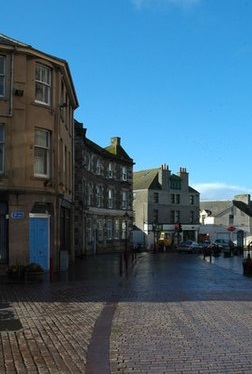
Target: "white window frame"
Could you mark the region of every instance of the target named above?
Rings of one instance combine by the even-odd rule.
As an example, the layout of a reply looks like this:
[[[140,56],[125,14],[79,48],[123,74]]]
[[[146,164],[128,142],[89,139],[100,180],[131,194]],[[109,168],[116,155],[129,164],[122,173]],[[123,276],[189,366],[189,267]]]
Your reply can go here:
[[[108,166],[108,174],[109,178],[113,178],[114,170],[113,171],[114,167],[113,169],[113,164],[111,161]]]
[[[5,128],[4,124],[0,123],[0,174],[3,174],[5,170]]]
[[[126,239],[126,236],[127,224],[126,220],[123,220],[121,226],[121,239],[124,239],[122,240]]]
[[[6,84],[6,57],[2,55],[0,55],[0,97],[4,97],[5,96]]]
[[[108,191],[108,208],[113,208],[113,191],[114,190],[110,189]]]
[[[41,64],[37,63],[35,69],[35,102],[47,105],[51,105],[51,77],[52,73],[50,68]]]
[[[34,149],[34,176],[39,177],[49,178],[50,176],[50,161],[51,135],[49,131],[40,128],[36,128],[35,130]],[[36,136],[40,131],[40,135],[45,134],[45,142],[38,142],[37,144]],[[40,151],[42,155],[36,155],[36,151]],[[39,138],[43,140],[41,137]]]
[[[123,166],[122,169],[122,179],[123,181],[127,181],[128,179],[127,171],[127,167],[125,166]]]

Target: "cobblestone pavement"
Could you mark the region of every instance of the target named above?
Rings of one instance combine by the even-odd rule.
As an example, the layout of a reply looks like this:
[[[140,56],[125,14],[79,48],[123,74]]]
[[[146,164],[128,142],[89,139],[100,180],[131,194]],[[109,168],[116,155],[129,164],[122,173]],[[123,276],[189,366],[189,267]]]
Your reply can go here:
[[[0,331],[0,374],[8,373],[102,374],[173,374],[252,373],[252,359],[250,343],[252,336],[252,279],[242,276],[242,258],[214,258],[211,263],[196,255],[160,254],[145,254],[139,255],[135,266],[130,270],[128,276],[119,277],[119,264],[117,256],[99,256],[86,260],[80,260],[67,275],[51,282],[46,280],[40,284],[8,284],[2,280],[0,288],[0,303],[13,307],[13,319],[17,318],[23,327],[14,331]]]

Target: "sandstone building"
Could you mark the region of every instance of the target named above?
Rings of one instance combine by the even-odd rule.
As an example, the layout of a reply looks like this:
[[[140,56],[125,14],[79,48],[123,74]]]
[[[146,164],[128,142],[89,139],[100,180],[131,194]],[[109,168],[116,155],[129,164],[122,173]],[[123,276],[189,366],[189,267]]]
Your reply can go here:
[[[74,110],[78,107],[78,103],[68,64],[63,60],[35,49],[28,45],[0,34],[0,226],[1,230],[0,243],[0,261],[2,265],[19,263],[38,262],[47,270],[66,266],[66,262],[74,256],[73,219],[73,207],[74,193],[73,168]]]

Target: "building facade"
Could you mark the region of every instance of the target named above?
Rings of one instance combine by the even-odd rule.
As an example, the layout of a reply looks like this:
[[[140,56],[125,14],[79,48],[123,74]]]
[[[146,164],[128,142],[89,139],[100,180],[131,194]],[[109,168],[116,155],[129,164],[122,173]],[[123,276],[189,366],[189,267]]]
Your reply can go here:
[[[168,234],[173,241],[179,241],[188,239],[197,240],[199,228],[199,201],[200,193],[189,186],[189,175],[184,167],[176,174],[172,174],[167,165],[165,164],[158,168],[134,172],[133,177],[133,199],[134,221],[135,229],[139,236],[139,229],[143,234],[144,245],[148,247],[155,242],[155,236],[164,231]],[[176,229],[181,227],[182,231]]]
[[[243,194],[241,195],[236,195],[233,200],[205,201],[200,202],[200,224],[201,222],[200,232],[201,236],[207,237],[209,240],[213,241],[220,238],[234,241],[239,247],[247,246],[252,240],[252,204],[250,194]]]
[[[46,271],[66,266],[68,259],[73,259],[74,252],[73,227],[73,199],[74,193],[73,168],[74,110],[79,106],[67,61],[63,60],[37,50],[28,45],[12,39],[1,34],[0,39],[0,179],[0,225],[1,229],[0,250],[0,263],[4,266],[18,263],[23,264],[34,262],[41,264]]]
[[[110,145],[105,148],[99,146],[86,137],[86,130],[81,123],[75,121],[75,250],[76,256],[81,256],[90,254],[114,252],[121,252],[131,245],[132,217],[132,197],[133,161],[121,146],[121,138],[112,136]]]

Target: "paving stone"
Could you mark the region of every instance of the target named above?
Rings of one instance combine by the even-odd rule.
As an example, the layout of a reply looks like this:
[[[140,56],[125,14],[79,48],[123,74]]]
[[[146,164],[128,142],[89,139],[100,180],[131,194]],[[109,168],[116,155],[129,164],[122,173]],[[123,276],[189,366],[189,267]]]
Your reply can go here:
[[[0,282],[0,297],[2,308],[11,313],[7,317],[18,320],[22,328],[0,333],[0,373],[41,374],[119,374],[144,374],[178,374],[233,374],[247,374],[252,372],[252,361],[250,343],[252,332],[252,279],[243,277],[241,267],[242,259],[220,259],[210,263],[195,255],[157,254],[142,254],[127,276],[120,277],[115,270],[116,263],[114,257],[96,256],[92,259],[84,261],[82,272],[78,262],[78,278],[75,277],[72,268],[71,279],[57,280],[53,282],[45,281],[41,284],[9,284]],[[96,269],[100,269],[98,274],[89,270],[92,266]],[[111,269],[107,266],[111,257]],[[106,262],[105,270],[102,266],[102,261]]]

